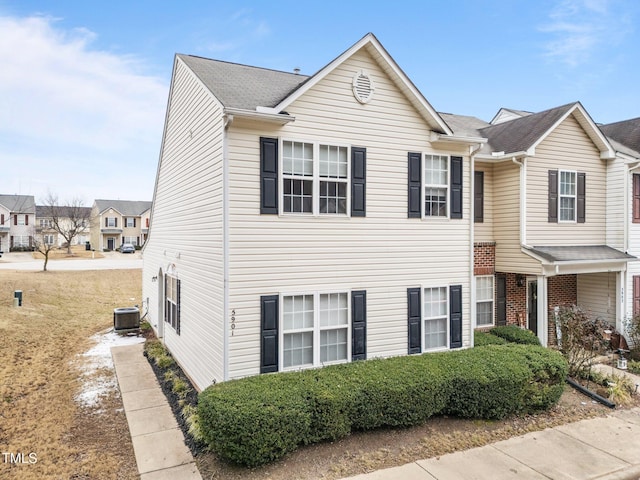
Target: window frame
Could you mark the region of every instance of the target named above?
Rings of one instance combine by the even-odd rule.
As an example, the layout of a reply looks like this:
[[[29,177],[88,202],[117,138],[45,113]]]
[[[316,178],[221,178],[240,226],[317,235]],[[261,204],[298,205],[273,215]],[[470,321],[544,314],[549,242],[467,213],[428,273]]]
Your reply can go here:
[[[135,228],[135,218],[133,217],[125,217],[125,228]]]
[[[564,170],[558,169],[558,185],[557,189],[558,195],[558,223],[577,223],[577,214],[578,192],[578,172],[574,170]],[[572,219],[562,219],[562,199],[565,198],[573,199]],[[570,174],[573,178],[573,187],[574,193],[571,195],[561,193],[563,184],[562,180],[563,174]]]
[[[422,153],[422,160],[423,164],[421,173],[422,177],[421,206],[423,219],[450,219],[451,199],[450,200],[451,190],[451,154],[433,153]],[[446,170],[446,184],[441,184],[427,183],[427,157],[438,157],[445,160]],[[445,215],[427,215],[426,200],[426,195],[427,189],[444,189],[445,191],[444,197],[445,201]]]
[[[482,328],[495,326],[496,322],[495,305],[495,283],[495,275],[476,275],[474,284],[475,291],[475,295],[476,311],[475,313],[476,327]],[[478,279],[491,279],[491,299],[478,299]],[[484,304],[491,303],[491,323],[478,324],[478,306],[480,303]]]
[[[104,228],[117,228],[117,217],[106,217],[106,227]]]
[[[421,343],[422,353],[450,350],[450,345],[451,341],[450,337],[451,333],[450,304],[450,285],[421,285],[421,292],[420,310],[421,320]],[[426,317],[425,306],[426,290],[442,289],[445,293],[445,314],[431,317]],[[445,321],[445,345],[432,348],[426,348],[426,337],[427,331],[426,327],[427,321],[442,319],[443,317]]]
[[[312,140],[304,140],[289,138],[279,138],[278,153],[278,216],[300,216],[329,217],[333,218],[340,217],[346,218],[351,217],[351,189],[352,185],[351,172],[351,145],[340,142]],[[289,142],[293,143],[312,144],[312,158],[313,172],[311,176],[285,173],[284,164],[284,145]],[[285,180],[312,180],[312,205],[311,212],[285,212]],[[332,147],[340,149],[346,149],[346,177],[329,177],[320,175],[320,146]],[[320,212],[320,201],[321,195],[320,188],[321,182],[343,183],[345,187],[345,213]]]
[[[176,332],[178,331],[179,311],[179,306],[180,300],[178,297],[178,276],[168,273],[165,274],[166,286],[164,293],[164,303],[166,311],[165,314],[165,322],[173,328]]]
[[[27,225],[26,220],[26,215],[24,214],[16,214],[17,219],[16,222],[17,226],[25,226]]]
[[[278,333],[278,363],[279,367],[278,371],[293,371],[312,368],[316,368],[334,364],[347,363],[351,362],[352,348],[352,323],[351,300],[351,290],[321,290],[323,291],[289,292],[279,294],[279,305],[278,320],[279,324]],[[298,296],[313,296],[313,326],[296,329],[286,330],[284,324],[285,302],[285,298]],[[312,363],[300,365],[284,366],[284,356],[285,352],[284,343],[284,339],[287,334],[303,333],[305,332],[312,332],[313,344]],[[345,326],[320,326],[320,297],[323,295],[331,295],[333,294],[342,294],[346,296],[346,311],[347,319]],[[346,345],[346,355],[345,359],[322,362],[320,359],[321,351],[321,346],[320,339],[322,331],[337,330],[344,330],[345,328],[347,332]]]

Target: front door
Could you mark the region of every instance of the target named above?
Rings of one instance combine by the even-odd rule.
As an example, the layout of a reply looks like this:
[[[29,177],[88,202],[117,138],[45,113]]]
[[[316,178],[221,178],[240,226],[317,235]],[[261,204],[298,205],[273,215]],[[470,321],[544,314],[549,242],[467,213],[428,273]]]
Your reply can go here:
[[[538,331],[537,297],[538,295],[537,280],[530,280],[527,284],[527,328],[533,332],[537,337]]]
[[[107,241],[107,249],[110,250],[115,250],[115,239],[113,238],[108,238]]]

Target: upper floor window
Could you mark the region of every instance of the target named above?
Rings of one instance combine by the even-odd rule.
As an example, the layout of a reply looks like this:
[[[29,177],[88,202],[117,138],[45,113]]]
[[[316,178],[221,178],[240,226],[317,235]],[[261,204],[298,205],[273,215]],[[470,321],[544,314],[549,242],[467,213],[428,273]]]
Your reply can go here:
[[[20,214],[16,214],[14,218],[14,224],[19,226],[23,226],[28,225],[28,216],[26,215]]]
[[[52,228],[52,220],[50,219],[40,219],[39,222],[41,228]]]
[[[573,222],[576,220],[576,216],[577,172],[573,171],[561,171],[559,173],[559,220]]]
[[[335,214],[348,214],[347,208],[349,185],[349,147],[305,142],[282,141],[282,195],[283,213]]]
[[[449,160],[448,156],[438,155],[425,155],[425,216],[430,216],[447,217],[448,179],[448,166]]]
[[[136,221],[134,217],[126,217],[125,222],[125,226],[129,228],[132,228],[136,226]]]
[[[105,222],[105,226],[107,227],[111,227],[116,228],[117,226],[117,218],[115,217],[106,217]]]

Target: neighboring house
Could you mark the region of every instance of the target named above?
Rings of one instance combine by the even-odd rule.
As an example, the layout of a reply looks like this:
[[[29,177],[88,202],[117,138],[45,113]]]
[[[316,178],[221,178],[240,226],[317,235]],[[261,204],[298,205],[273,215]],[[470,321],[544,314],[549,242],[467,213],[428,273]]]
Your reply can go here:
[[[640,257],[640,118],[636,118],[600,126],[601,131],[606,135],[616,152],[617,157],[615,166],[612,170],[609,189],[614,210],[608,219],[613,224],[607,229],[617,232],[616,241],[622,250],[636,257]],[[624,317],[628,318],[640,314],[640,262],[629,263],[626,281],[624,285],[623,295],[625,302]],[[623,225],[623,229],[613,228],[613,225]]]
[[[476,133],[457,135],[437,113],[373,35],[369,34],[311,77],[184,55],[176,55],[153,201],[150,235],[144,249],[143,296],[153,328],[200,390],[215,382],[267,372],[284,371],[363,359],[471,347],[476,306],[472,299],[473,282],[472,153],[486,140]],[[103,223],[117,208],[113,205],[101,210],[101,230],[109,228]]]
[[[9,251],[15,248],[31,248],[34,244],[33,236],[36,217],[36,210],[34,197],[29,195],[4,195],[0,194],[0,251]]]
[[[506,324],[517,324],[536,333],[544,345],[556,343],[554,312],[562,305],[576,304],[620,328],[624,307],[621,291],[626,282],[627,264],[636,257],[626,253],[622,242],[623,222],[613,222],[616,206],[606,191],[614,189],[609,171],[616,161],[615,151],[579,102],[533,114],[509,109],[510,119],[504,119],[504,108],[491,125],[469,117],[442,115],[453,130],[486,137],[489,141],[475,157],[474,178],[474,228],[477,314],[476,327]]]
[[[60,225],[64,229],[71,230],[73,227],[71,218],[87,218],[85,229],[72,240],[72,245],[83,245],[90,240],[90,229],[91,207],[77,207],[55,206]],[[36,205],[36,230],[45,244],[61,247],[66,242],[65,238],[56,231],[53,227],[53,218],[51,214],[50,206]],[[82,212],[70,213],[71,208],[76,209],[82,209]]]
[[[147,220],[151,206],[151,202],[145,201],[107,200],[98,199],[94,201],[91,218],[91,245],[93,249],[102,250],[115,250],[125,243],[130,243],[136,246],[142,246],[146,240],[148,228]]]

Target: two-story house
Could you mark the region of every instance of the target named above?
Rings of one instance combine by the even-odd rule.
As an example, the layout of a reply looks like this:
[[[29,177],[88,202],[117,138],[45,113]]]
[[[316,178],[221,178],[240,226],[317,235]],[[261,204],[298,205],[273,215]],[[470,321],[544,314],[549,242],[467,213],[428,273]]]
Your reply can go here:
[[[640,257],[640,118],[636,118],[600,126],[601,131],[606,135],[616,152],[616,160],[615,167],[611,169],[609,191],[611,207],[608,218],[609,224],[608,231],[617,233],[612,240],[616,242],[622,250],[633,256]],[[629,318],[640,314],[640,262],[630,262],[628,267],[627,276],[622,295],[625,300],[624,317]]]
[[[313,75],[307,76],[184,55],[175,58],[152,209],[150,236],[144,248],[143,296],[152,326],[199,389],[216,382],[266,372],[285,371],[369,358],[472,347],[475,312],[473,258],[473,155],[487,139],[475,134],[455,134],[371,33]]]
[[[89,207],[36,205],[36,229],[41,241],[48,245],[53,245],[59,247],[66,243],[64,236],[60,234],[53,226],[57,220],[60,230],[67,232],[75,231],[79,232],[72,240],[72,245],[83,245],[90,240],[90,229],[92,209]]]
[[[92,207],[91,238],[92,248],[100,250],[115,250],[125,243],[129,243],[135,246],[143,246],[148,232],[148,219],[152,202],[144,201],[112,200],[96,199]]]
[[[33,238],[36,210],[34,197],[29,195],[6,195],[0,194],[0,252],[5,251],[9,251],[15,248],[29,248],[33,247],[34,238]]]
[[[622,222],[615,222],[613,213],[618,208],[606,192],[616,186],[610,174],[616,160],[616,152],[579,102],[536,113],[502,109],[490,125],[469,117],[443,116],[453,129],[486,137],[488,141],[475,158],[474,185],[474,230],[477,315],[475,325],[479,327],[506,324],[517,324],[536,333],[544,345],[556,342],[554,315],[559,306],[576,304],[619,328],[625,302],[620,294],[626,282],[627,265],[634,257],[626,253],[621,242]]]

